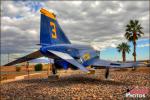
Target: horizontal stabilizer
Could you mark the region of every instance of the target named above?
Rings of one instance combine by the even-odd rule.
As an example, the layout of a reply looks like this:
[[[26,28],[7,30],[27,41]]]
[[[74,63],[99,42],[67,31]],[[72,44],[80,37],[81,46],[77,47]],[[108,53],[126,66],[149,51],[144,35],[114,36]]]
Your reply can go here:
[[[38,58],[43,56],[39,50],[37,51],[36,51],[23,57],[19,58],[16,60],[9,63],[3,66],[9,66],[20,63],[34,59]]]
[[[89,73],[89,71],[81,64],[77,62],[74,58],[69,55],[69,54],[56,51],[50,50],[48,51],[50,52],[64,60],[73,65],[77,67],[81,70]]]

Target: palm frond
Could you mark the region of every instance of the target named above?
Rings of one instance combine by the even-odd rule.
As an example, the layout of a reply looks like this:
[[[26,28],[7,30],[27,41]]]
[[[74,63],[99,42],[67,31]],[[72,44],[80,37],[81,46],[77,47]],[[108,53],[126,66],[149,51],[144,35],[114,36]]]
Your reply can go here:
[[[132,25],[134,24],[134,21],[132,20],[131,19],[129,24]]]
[[[138,25],[139,22],[140,21],[136,20],[134,21],[135,25]]]
[[[126,43],[124,42],[120,44],[117,46],[118,53],[119,52],[123,51],[121,52],[125,51],[123,52],[128,52],[129,54],[130,50],[130,46]]]
[[[137,32],[135,33],[139,33],[140,34],[136,34],[136,40],[142,36],[140,35],[145,33],[142,32],[143,26],[142,28],[141,23],[140,25],[138,20],[131,20],[130,19],[129,24],[126,25],[126,32],[124,36],[125,36],[125,37],[128,41],[132,41],[133,42],[134,41],[133,34],[133,33]]]
[[[141,37],[141,34],[137,34],[137,37]]]
[[[141,30],[137,31],[141,34],[143,34],[145,33],[141,31]]]

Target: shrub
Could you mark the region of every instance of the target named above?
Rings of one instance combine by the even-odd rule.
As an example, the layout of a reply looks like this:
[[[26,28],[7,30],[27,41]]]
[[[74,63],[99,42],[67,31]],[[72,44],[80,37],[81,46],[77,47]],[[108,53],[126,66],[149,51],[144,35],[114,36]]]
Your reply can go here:
[[[34,67],[35,71],[42,71],[43,65],[41,64],[36,64]]]
[[[21,68],[22,67],[16,67],[16,71],[19,72],[20,72]]]

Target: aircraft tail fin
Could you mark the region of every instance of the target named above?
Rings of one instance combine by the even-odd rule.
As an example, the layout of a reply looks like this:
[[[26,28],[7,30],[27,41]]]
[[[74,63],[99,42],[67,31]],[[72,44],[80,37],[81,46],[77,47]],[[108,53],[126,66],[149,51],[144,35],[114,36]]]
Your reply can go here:
[[[50,45],[57,44],[70,44],[70,42],[66,36],[65,35],[65,34],[59,25],[56,19],[56,15],[53,13],[46,10],[42,8],[41,7],[40,13],[41,11],[41,16],[40,31],[40,44],[46,44]]]

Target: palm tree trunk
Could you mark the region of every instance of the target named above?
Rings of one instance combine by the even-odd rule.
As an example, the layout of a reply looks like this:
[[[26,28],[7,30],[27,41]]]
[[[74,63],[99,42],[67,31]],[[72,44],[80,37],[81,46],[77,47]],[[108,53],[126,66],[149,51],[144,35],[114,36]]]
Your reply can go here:
[[[135,40],[133,44],[134,46],[134,50],[133,54],[134,58],[134,62],[136,62],[136,42]]]
[[[122,54],[123,62],[127,61],[126,60],[125,50],[124,52],[123,50]]]
[[[134,41],[133,39],[134,50],[133,54],[134,58],[134,62],[136,62],[136,32],[133,33],[133,37]]]

